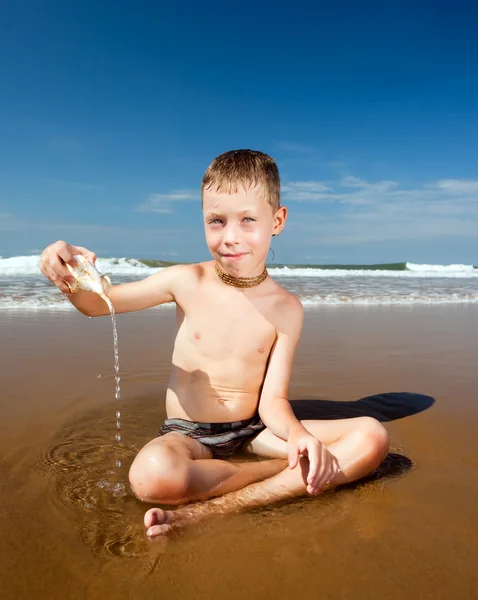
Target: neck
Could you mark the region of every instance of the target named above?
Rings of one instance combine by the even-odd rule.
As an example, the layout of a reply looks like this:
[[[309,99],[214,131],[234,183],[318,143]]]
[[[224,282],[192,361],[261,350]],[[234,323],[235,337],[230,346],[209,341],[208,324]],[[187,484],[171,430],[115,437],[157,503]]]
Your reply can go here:
[[[256,287],[262,283],[268,277],[268,273],[266,267],[260,275],[252,277],[235,277],[225,272],[216,261],[214,268],[217,275],[225,284],[235,287],[240,288],[249,288]]]

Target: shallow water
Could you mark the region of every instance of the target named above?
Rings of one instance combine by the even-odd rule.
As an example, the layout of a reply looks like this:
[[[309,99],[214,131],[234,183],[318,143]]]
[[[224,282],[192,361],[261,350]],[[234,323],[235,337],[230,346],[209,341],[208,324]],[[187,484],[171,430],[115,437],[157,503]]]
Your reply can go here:
[[[111,361],[111,325],[108,319],[86,319],[78,315],[1,314],[0,375],[3,390],[0,401],[0,476],[2,541],[0,547],[3,598],[183,598],[205,598],[220,592],[231,598],[287,598],[299,594],[304,598],[473,598],[477,585],[478,535],[470,525],[475,519],[478,488],[478,444],[476,440],[478,375],[476,371],[478,310],[468,307],[416,309],[308,309],[303,339],[298,349],[290,397],[349,399],[380,392],[409,390],[434,395],[437,404],[421,414],[388,424],[394,447],[414,461],[414,468],[399,478],[387,478],[337,492],[202,524],[164,543],[151,543],[145,538],[141,520],[146,507],[134,498],[127,483],[127,468],[138,449],[154,436],[164,416],[164,400],[174,329],[174,312],[169,310],[119,316],[122,338],[122,442],[118,445],[114,439],[116,402],[111,391],[115,379]],[[112,469],[112,457],[119,451],[122,468]]]
[[[357,305],[402,305],[455,304],[478,304],[478,269],[471,272],[461,271],[454,273],[421,273],[406,271],[367,271],[360,274],[354,271],[338,271],[334,274],[329,271],[291,269],[286,273],[270,268],[270,275],[284,287],[300,297],[303,303],[308,306],[322,306],[350,304]],[[69,302],[57,292],[57,288],[41,275],[37,266],[31,273],[4,273],[0,268],[0,310],[16,309],[35,310],[55,309],[60,310],[74,310]],[[114,273],[113,277],[115,284],[134,281],[149,274],[147,269],[135,274]],[[111,270],[102,271],[111,274]]]

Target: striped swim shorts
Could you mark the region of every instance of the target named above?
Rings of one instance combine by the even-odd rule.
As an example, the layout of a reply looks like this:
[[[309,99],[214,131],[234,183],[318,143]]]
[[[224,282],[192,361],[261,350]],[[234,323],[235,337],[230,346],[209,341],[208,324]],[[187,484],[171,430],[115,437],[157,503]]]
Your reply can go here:
[[[166,419],[158,434],[161,436],[171,432],[177,432],[196,440],[211,449],[214,458],[224,459],[230,457],[241,449],[241,447],[258,435],[265,427],[258,414],[249,419],[235,422],[225,423],[201,423],[178,418]]]

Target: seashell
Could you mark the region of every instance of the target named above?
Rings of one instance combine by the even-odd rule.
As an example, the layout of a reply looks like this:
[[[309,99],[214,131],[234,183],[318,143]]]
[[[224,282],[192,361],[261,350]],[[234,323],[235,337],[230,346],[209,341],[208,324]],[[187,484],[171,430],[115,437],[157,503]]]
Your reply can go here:
[[[79,290],[91,291],[103,296],[108,293],[112,286],[111,282],[108,276],[100,274],[94,265],[87,260],[83,255],[76,255],[77,266],[73,267],[67,263],[66,266],[70,272],[75,278],[75,282],[67,284],[71,292],[73,293]]]

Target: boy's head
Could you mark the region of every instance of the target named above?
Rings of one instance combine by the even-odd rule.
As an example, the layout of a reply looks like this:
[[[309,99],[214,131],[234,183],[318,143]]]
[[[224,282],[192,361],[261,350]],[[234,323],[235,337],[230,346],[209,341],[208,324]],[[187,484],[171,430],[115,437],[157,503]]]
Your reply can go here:
[[[280,178],[278,168],[273,158],[259,151],[241,149],[226,152],[215,158],[206,171],[202,181],[202,198],[205,190],[234,194],[241,188],[245,190],[259,186],[264,196],[272,208],[273,214],[280,208]]]
[[[206,239],[211,254],[224,270],[234,276],[254,276],[260,274],[264,268],[269,250],[271,237],[278,234],[283,228],[287,217],[287,208],[280,205],[280,180],[277,165],[272,158],[261,152],[249,150],[233,150],[218,156],[207,169],[202,182],[202,201]]]

